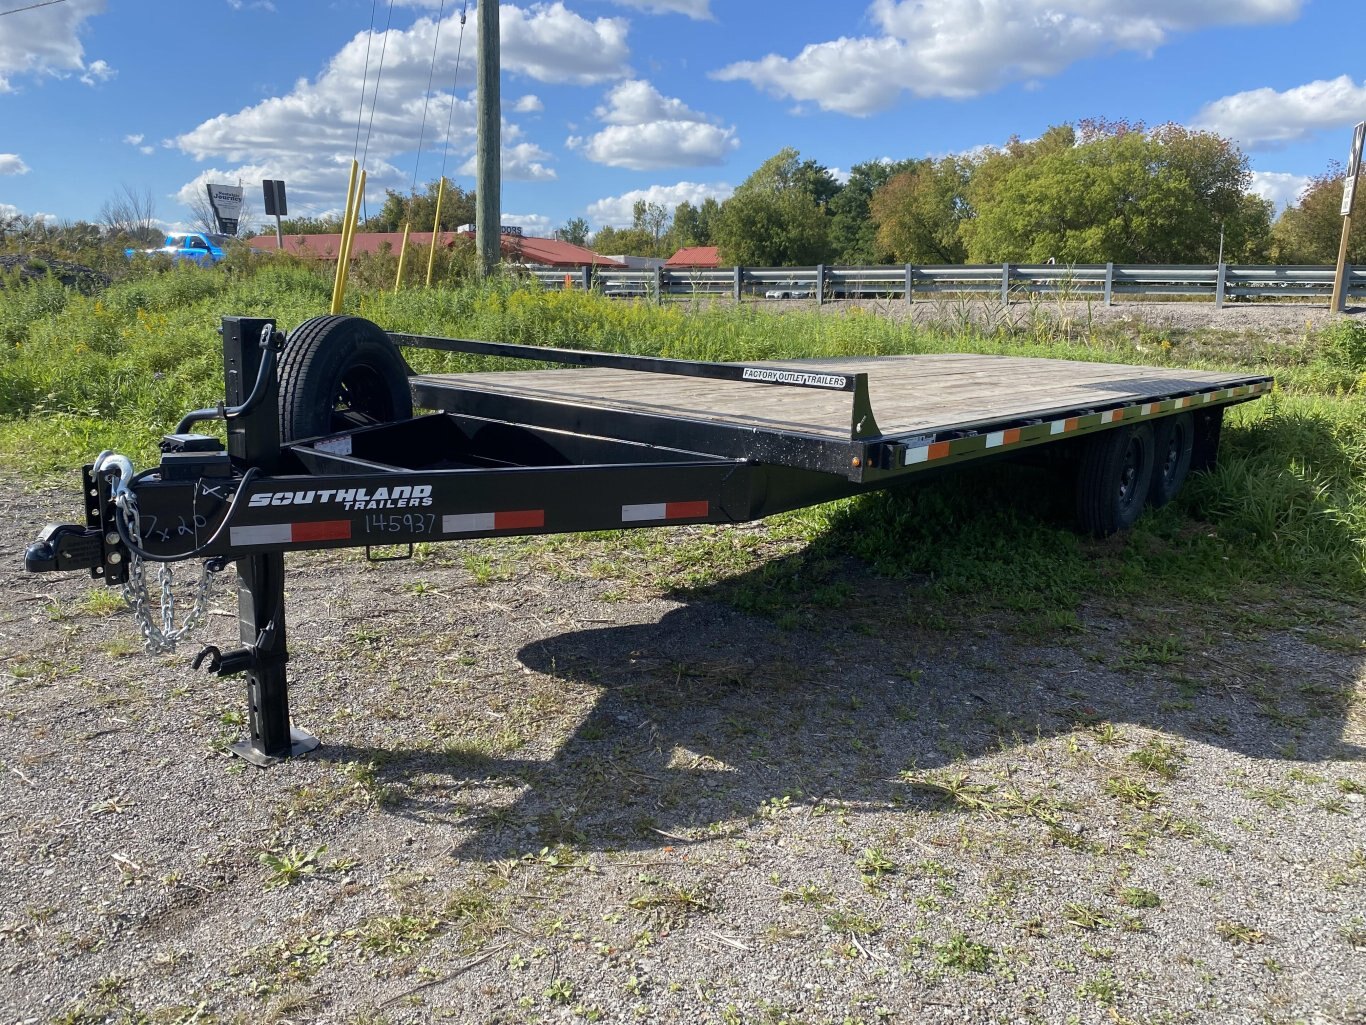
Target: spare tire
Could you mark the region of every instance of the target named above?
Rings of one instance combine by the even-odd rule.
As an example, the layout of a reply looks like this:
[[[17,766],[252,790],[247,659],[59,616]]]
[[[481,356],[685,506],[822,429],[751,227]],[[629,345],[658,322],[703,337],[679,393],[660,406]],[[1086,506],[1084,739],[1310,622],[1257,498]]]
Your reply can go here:
[[[360,427],[412,418],[413,412],[407,364],[389,336],[376,324],[359,317],[331,315],[309,319],[291,332],[279,360],[281,441],[286,443]]]

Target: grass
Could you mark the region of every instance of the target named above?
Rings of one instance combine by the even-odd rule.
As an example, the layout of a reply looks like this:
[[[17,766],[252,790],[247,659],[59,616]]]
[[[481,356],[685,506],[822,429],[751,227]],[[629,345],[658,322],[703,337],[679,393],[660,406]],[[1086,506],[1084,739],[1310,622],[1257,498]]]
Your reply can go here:
[[[1073,630],[1083,602],[1161,598],[1200,607],[1251,608],[1296,593],[1307,606],[1326,597],[1358,604],[1366,593],[1366,324],[1344,321],[1287,343],[1208,332],[1179,338],[1138,326],[1059,326],[1049,317],[935,328],[903,323],[862,308],[835,315],[797,311],[776,316],[756,305],[650,305],[502,280],[487,285],[390,292],[354,288],[346,308],[394,330],[720,361],[956,351],[1203,367],[1277,374],[1281,388],[1270,398],[1229,410],[1218,468],[1191,480],[1174,505],[1142,519],[1123,546],[1084,539],[1070,531],[1070,498],[1049,472],[999,465],[966,469],[931,486],[880,492],[771,518],[760,533],[705,528],[681,536],[651,531],[622,533],[592,573],[632,585],[710,593],[794,629],[861,601],[843,573],[851,560],[875,575],[923,584],[904,599],[908,624],[950,630],[961,612],[1000,610],[1002,628],[1028,636]],[[287,329],[325,309],[330,281],[313,268],[282,260],[249,265],[232,274],[189,266],[132,274],[96,296],[83,296],[44,279],[7,290],[0,312],[0,459],[28,476],[64,475],[106,446],[128,453],[142,466],[155,458],[156,441],[186,411],[221,399],[221,351],[215,331],[222,314],[273,315]],[[476,582],[507,580],[531,553],[554,554],[572,541],[544,538],[482,545],[461,555]],[[1183,639],[1168,633],[1132,641],[1128,666],[1167,672],[1187,657]],[[422,351],[408,354],[419,372],[525,368],[515,361]]]

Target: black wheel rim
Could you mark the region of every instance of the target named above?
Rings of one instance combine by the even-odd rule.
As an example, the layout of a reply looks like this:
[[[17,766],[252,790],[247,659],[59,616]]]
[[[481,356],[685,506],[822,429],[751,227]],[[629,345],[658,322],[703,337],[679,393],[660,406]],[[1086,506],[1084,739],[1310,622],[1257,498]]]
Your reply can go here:
[[[394,404],[384,375],[376,368],[367,364],[356,364],[347,369],[338,383],[332,410],[332,427],[334,431],[389,422],[395,418]]]
[[[1137,438],[1131,438],[1126,446],[1124,460],[1119,477],[1119,503],[1124,507],[1131,505],[1136,495],[1136,486],[1140,473],[1142,462],[1142,446]]]
[[[1184,439],[1181,426],[1174,426],[1169,433],[1162,469],[1162,480],[1166,483],[1170,483],[1175,477],[1179,465]]]

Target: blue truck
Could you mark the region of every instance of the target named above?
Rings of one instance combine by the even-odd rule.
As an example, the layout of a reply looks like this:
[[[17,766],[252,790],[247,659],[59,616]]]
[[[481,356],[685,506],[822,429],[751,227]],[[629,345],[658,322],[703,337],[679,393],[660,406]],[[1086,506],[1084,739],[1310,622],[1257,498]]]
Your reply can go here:
[[[187,260],[206,265],[216,263],[222,260],[226,254],[225,250],[232,237],[225,235],[193,231],[189,232],[168,232],[161,247],[143,250],[127,249],[125,254],[131,257],[140,253],[169,256],[174,261]]]

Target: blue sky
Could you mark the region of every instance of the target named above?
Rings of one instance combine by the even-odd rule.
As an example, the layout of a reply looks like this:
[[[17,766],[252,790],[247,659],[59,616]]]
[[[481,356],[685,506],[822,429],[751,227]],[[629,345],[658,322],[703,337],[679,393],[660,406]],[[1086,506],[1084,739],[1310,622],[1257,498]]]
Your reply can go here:
[[[542,235],[578,216],[597,226],[628,223],[637,198],[668,204],[726,196],[764,160],[786,145],[840,173],[862,161],[949,154],[1036,136],[1050,125],[1089,117],[1182,123],[1232,136],[1250,157],[1256,190],[1284,204],[1333,159],[1346,161],[1351,125],[1366,117],[1358,0],[561,0],[501,4],[504,221]],[[292,215],[336,211],[342,203],[360,112],[368,125],[368,207],[376,210],[386,188],[404,191],[441,173],[472,189],[476,10],[471,0],[461,43],[461,0],[269,0],[67,0],[3,15],[41,0],[0,0],[0,212],[97,220],[101,206],[124,186],[151,195],[166,226],[186,226],[204,182],[243,182],[259,216],[261,178],[286,179]],[[417,151],[434,45],[437,57],[419,164]]]

